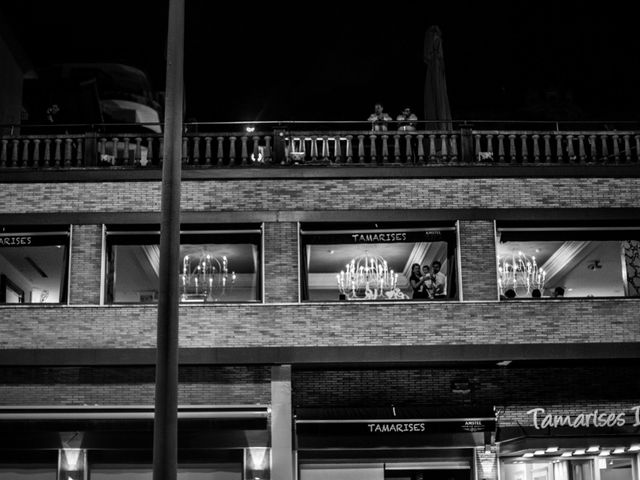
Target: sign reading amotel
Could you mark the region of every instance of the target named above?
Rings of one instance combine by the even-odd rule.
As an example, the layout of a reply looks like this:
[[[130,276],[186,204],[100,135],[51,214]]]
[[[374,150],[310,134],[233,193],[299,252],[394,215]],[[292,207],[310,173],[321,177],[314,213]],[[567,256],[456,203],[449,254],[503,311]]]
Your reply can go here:
[[[574,428],[591,426],[596,427],[623,427],[626,423],[627,412],[601,412],[597,409],[589,413],[581,413],[573,417],[567,414],[563,415],[547,414],[545,408],[535,408],[525,412],[533,417],[533,424],[536,429],[541,429],[551,427],[569,426]],[[633,427],[640,427],[640,405],[631,408],[630,410],[634,420]]]

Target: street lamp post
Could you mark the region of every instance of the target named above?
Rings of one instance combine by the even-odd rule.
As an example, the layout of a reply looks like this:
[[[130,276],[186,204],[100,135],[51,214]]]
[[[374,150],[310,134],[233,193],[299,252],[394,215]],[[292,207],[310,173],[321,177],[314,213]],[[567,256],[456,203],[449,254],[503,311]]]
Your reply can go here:
[[[178,390],[178,350],[179,300],[178,284],[180,247],[180,196],[183,105],[184,13],[184,0],[170,0],[169,5],[164,132],[164,162],[162,168],[161,226],[160,247],[159,296],[157,324],[156,381],[155,395],[153,459],[153,480],[177,480]]]

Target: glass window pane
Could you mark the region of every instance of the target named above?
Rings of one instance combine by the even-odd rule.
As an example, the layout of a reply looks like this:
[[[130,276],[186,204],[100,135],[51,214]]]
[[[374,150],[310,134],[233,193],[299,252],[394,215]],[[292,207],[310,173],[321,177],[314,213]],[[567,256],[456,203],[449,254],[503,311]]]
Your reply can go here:
[[[527,232],[501,232],[497,247],[498,265],[498,283],[503,299],[515,298],[558,297],[619,297],[640,295],[640,232],[629,230],[617,233],[613,231],[605,232],[582,230],[557,232],[531,231],[531,237],[527,239]]]
[[[0,233],[0,303],[59,303],[66,300],[68,234],[26,233]]]
[[[185,232],[181,236],[179,275],[180,302],[250,302],[260,300],[261,287],[260,282],[260,233],[236,233],[216,232]],[[152,303],[157,301],[158,295],[160,256],[159,245],[159,233],[128,233],[119,232],[108,238],[108,270],[107,295],[108,301],[116,303]]]
[[[455,262],[455,230],[404,229],[400,227],[394,229],[311,232],[302,231],[303,252],[303,299],[314,301],[362,300],[436,300],[456,297]]]

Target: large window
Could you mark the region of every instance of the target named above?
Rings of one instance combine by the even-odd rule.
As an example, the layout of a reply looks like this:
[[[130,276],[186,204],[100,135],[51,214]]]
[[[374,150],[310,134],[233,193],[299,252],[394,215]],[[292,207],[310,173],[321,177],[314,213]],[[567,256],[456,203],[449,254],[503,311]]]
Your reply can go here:
[[[69,227],[58,228],[12,227],[0,227],[0,304],[60,303],[66,301],[67,293],[69,234]]]
[[[606,225],[545,225],[538,227],[514,224],[497,225],[498,284],[502,299],[521,298],[574,297],[636,297],[640,295],[640,229],[630,226]]]
[[[302,299],[311,301],[368,300],[384,301],[393,300],[432,300],[453,299],[457,297],[456,260],[456,230],[454,224],[397,224],[393,223],[361,224],[314,224],[301,225]]]
[[[182,227],[180,238],[180,260],[178,281],[181,302],[253,302],[261,300],[261,277],[260,273],[261,225],[237,227],[228,226],[223,229],[214,229],[209,226],[191,225]],[[113,225],[106,228],[106,255],[107,261],[106,302],[111,303],[152,303],[158,300],[160,254],[159,247],[160,233],[157,226],[123,226]]]

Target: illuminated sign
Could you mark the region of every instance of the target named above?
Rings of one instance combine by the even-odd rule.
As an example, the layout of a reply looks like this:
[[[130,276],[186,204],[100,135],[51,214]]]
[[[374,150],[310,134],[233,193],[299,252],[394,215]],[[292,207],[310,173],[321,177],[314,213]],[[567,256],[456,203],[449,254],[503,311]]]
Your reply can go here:
[[[0,246],[5,247],[13,247],[28,246],[32,244],[32,236],[0,236]]]
[[[601,411],[597,409],[587,413],[580,413],[574,416],[567,414],[548,414],[544,408],[535,408],[525,412],[529,415],[532,415],[533,424],[536,429],[553,428],[566,426],[575,428],[582,427],[621,427],[627,424],[627,411]],[[640,426],[640,405],[630,408],[630,415],[632,416],[634,428]]]

